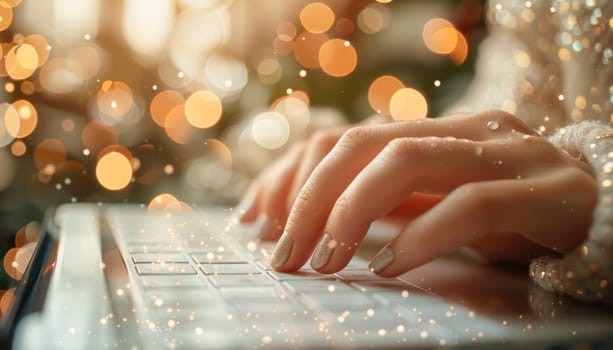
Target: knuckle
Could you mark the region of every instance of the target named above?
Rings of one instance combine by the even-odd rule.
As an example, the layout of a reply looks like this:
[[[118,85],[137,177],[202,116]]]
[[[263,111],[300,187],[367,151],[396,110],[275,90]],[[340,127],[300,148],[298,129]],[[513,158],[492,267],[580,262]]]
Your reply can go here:
[[[479,183],[470,183],[459,186],[452,194],[457,196],[457,203],[462,203],[467,217],[472,218],[479,218],[479,220],[483,220],[482,223],[488,227],[488,231],[491,225],[488,221],[489,213],[496,211],[500,203],[495,194],[493,196],[491,192]]]
[[[351,128],[344,132],[340,139],[338,143],[340,147],[351,148],[361,145],[369,139],[373,132],[371,127],[365,126],[357,126]]]
[[[333,212],[337,220],[341,222],[351,219],[352,208],[354,207],[351,202],[347,195],[343,194],[337,200],[334,206],[334,210]]]
[[[419,143],[411,139],[407,138],[398,138],[390,141],[387,145],[384,153],[386,156],[390,155],[393,159],[405,160],[413,156],[420,150]]]
[[[298,193],[294,201],[291,212],[291,216],[300,215],[306,211],[308,211],[312,204],[312,192],[309,186],[305,185]]]

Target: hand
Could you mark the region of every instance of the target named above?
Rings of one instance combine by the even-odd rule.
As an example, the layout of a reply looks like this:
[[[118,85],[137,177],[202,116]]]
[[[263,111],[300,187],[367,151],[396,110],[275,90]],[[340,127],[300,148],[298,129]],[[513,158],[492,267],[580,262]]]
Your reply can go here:
[[[275,240],[279,238],[282,232],[290,209],[299,191],[320,161],[328,154],[343,134],[349,129],[348,125],[316,131],[305,140],[294,143],[289,150],[280,157],[272,166],[268,168],[253,181],[242,201],[238,206],[239,214],[239,222],[244,223],[252,223],[261,215],[266,215],[267,223],[261,233],[261,238],[267,240]],[[388,117],[378,115],[367,119],[361,124],[366,125],[380,124],[391,121]]]
[[[519,119],[503,112],[488,112],[474,115],[456,115],[442,118],[357,127],[347,130],[333,148],[316,167],[298,193],[287,220],[286,226],[273,257],[272,265],[279,271],[298,270],[315,251],[311,264],[321,273],[332,273],[341,269],[348,263],[372,222],[401,206],[408,216],[414,207],[413,219],[371,262],[371,269],[383,276],[395,276],[460,246],[472,245],[492,257],[500,256],[507,260],[524,255],[525,251],[514,251],[514,247],[522,247],[528,241],[553,251],[568,252],[584,239],[590,224],[597,191],[591,168],[537,135]],[[425,206],[412,206],[411,203],[424,203],[424,198],[430,198],[431,210]],[[513,242],[512,247],[500,243]]]

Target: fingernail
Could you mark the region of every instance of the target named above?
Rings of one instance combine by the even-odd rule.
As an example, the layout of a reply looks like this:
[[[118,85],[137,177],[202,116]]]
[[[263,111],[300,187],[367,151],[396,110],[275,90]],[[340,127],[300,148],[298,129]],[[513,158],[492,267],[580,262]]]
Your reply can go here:
[[[376,273],[380,272],[393,262],[395,257],[393,252],[390,247],[385,247],[382,251],[371,260],[369,264],[369,269]]]
[[[280,238],[276,246],[271,259],[270,264],[273,268],[277,268],[285,264],[289,257],[291,250],[293,246],[293,242],[291,238],[287,232],[284,232]]]
[[[330,235],[326,233],[320,240],[313,254],[311,261],[311,267],[316,270],[322,268],[328,263],[331,256],[336,245],[334,239]]]

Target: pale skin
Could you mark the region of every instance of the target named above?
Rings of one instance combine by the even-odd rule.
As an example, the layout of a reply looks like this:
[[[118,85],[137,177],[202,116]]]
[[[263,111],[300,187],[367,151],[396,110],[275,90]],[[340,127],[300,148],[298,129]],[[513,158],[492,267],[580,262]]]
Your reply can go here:
[[[273,253],[272,266],[279,271],[296,271],[306,263],[314,252],[319,258],[312,262],[317,271],[328,274],[339,271],[349,262],[373,221],[390,217],[403,219],[401,232],[371,260],[371,269],[381,276],[396,276],[463,246],[470,246],[487,258],[522,263],[540,255],[569,252],[584,240],[588,231],[597,197],[597,188],[592,169],[583,161],[552,145],[515,116],[498,110],[473,114],[460,114],[416,121],[378,122],[322,131],[295,145],[252,184],[243,202],[242,222],[253,222],[261,215],[267,215],[270,224],[262,234],[263,239],[279,239],[286,244]],[[317,244],[327,234],[326,246],[316,250]]]

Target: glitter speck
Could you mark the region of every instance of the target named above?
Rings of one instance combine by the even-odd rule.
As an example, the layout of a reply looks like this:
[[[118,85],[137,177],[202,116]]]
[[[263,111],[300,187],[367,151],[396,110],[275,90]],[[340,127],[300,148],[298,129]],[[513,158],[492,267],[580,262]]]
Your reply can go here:
[[[265,336],[262,338],[262,342],[265,344],[270,344],[272,342],[272,338],[269,336]]]
[[[152,88],[152,90],[157,91],[158,87],[157,85],[153,85]]]
[[[493,121],[488,121],[487,126],[488,129],[494,131],[494,130],[498,130],[500,126],[499,122],[495,120],[491,120]]]
[[[202,335],[203,333],[203,329],[199,327],[198,326],[195,330],[195,334],[198,335]]]
[[[90,155],[90,150],[88,149],[84,149],[83,151],[83,155],[88,156]]]
[[[336,290],[335,286],[331,284],[330,284],[327,289],[328,289],[328,290],[330,293],[334,293]]]
[[[428,333],[427,331],[423,331],[420,333],[420,337],[423,339],[426,339],[428,337]]]
[[[248,251],[253,252],[255,252],[257,249],[257,244],[255,242],[251,241],[247,243],[247,247]]]
[[[367,316],[370,317],[374,316],[375,312],[373,309],[369,308],[366,312]]]
[[[481,156],[483,151],[482,147],[481,146],[477,146],[475,149],[475,153],[479,156]]]
[[[85,34],[84,37],[85,40],[91,40],[91,35],[89,34]]]
[[[405,327],[403,325],[399,325],[396,327],[396,331],[399,333],[403,333],[405,331]]]
[[[306,70],[302,69],[304,70],[300,70],[299,72],[299,76],[302,77],[306,77],[307,73]]]
[[[436,87],[440,87],[441,85],[441,81],[439,80],[435,80],[434,82],[434,86]]]
[[[407,290],[403,290],[401,293],[401,295],[403,298],[407,298],[409,296],[409,292]]]
[[[293,89],[289,88],[286,89],[286,94],[290,95],[291,94],[293,93]]]
[[[184,77],[184,73],[182,72],[178,72],[177,77],[181,79],[185,78]]]
[[[386,334],[386,330],[384,329],[379,329],[378,331],[378,335],[381,336],[385,336]]]

